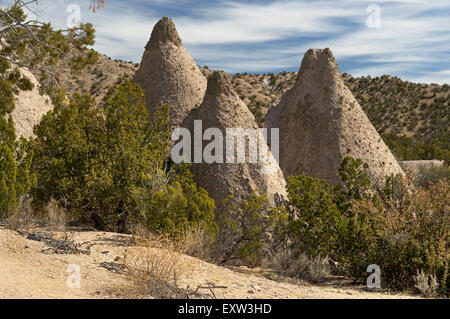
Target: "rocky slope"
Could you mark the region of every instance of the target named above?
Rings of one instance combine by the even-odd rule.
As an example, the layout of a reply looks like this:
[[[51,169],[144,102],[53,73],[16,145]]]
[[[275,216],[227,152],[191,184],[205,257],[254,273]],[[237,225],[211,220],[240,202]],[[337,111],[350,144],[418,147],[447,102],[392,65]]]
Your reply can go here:
[[[119,60],[114,60],[107,56],[99,53],[99,59],[97,63],[89,66],[85,69],[78,73],[71,73],[70,68],[66,65],[59,66],[59,71],[57,77],[60,85],[66,92],[69,97],[76,93],[83,94],[89,94],[99,101],[101,101],[110,86],[119,83],[124,79],[132,79],[139,65],[131,62],[127,62]]]
[[[26,77],[30,80],[34,87],[31,91],[20,91],[19,94],[15,95],[15,108],[12,114],[13,121],[14,121],[17,138],[23,137],[28,138],[34,136],[33,131],[34,126],[39,123],[42,117],[53,108],[49,96],[39,94],[39,86],[38,82],[31,72],[22,68],[21,71],[25,77]]]

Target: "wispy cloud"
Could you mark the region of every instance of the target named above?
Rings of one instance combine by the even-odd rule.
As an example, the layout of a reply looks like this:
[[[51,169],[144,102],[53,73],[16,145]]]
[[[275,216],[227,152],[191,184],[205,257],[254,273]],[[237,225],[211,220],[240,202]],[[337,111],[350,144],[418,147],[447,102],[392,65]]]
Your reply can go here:
[[[97,30],[96,49],[113,57],[139,62],[153,26],[162,15],[173,17],[186,46],[199,64],[206,64],[213,68],[223,69],[230,72],[261,72],[287,70],[298,70],[303,53],[310,47],[330,47],[339,62],[342,71],[360,75],[393,74],[412,81],[423,80],[441,83],[450,82],[450,25],[450,3],[446,0],[377,0],[326,0],[320,1],[298,0],[229,1],[185,0],[128,0],[108,0],[105,8],[94,14],[88,10],[89,0],[40,0],[41,16],[63,28],[69,15],[66,10],[70,3],[80,4],[82,22],[93,22]],[[366,8],[372,4],[377,4],[381,10],[380,15],[381,21],[380,28],[368,28],[366,21],[370,14]]]

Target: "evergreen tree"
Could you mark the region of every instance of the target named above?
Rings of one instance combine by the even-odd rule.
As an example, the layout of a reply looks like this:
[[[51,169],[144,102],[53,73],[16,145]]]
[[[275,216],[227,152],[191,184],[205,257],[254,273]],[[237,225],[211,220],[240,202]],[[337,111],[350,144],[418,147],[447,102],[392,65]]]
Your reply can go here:
[[[141,222],[146,223],[150,230],[174,233],[185,230],[191,226],[204,226],[214,232],[214,203],[204,190],[197,188],[187,169],[168,169],[165,160],[169,145],[169,122],[168,107],[155,106],[155,111],[150,121],[142,89],[129,81],[125,81],[119,85],[112,87],[104,98],[101,108],[96,107],[94,99],[89,96],[75,95],[68,105],[60,100],[52,112],[46,115],[35,130],[37,137],[34,144],[35,156],[33,168],[38,177],[38,186],[33,192],[36,204],[45,205],[53,198],[84,222],[88,222],[101,229],[124,231],[131,225]]]
[[[65,31],[56,31],[48,24],[29,19],[25,12],[30,4],[37,1],[24,2],[16,0],[9,6],[0,9],[0,154],[0,218],[6,218],[16,209],[21,199],[29,190],[35,180],[34,175],[30,174],[29,170],[33,157],[33,152],[28,150],[28,141],[22,138],[16,140],[14,125],[11,115],[14,109],[14,95],[21,91],[34,89],[31,81],[22,74],[19,67],[26,67],[41,73],[41,89],[53,95],[58,91],[52,87],[56,82],[55,70],[57,63],[65,59],[74,70],[79,70],[88,64],[95,62],[97,57],[96,53],[85,48],[85,45],[93,44],[94,30],[91,25],[87,24]]]

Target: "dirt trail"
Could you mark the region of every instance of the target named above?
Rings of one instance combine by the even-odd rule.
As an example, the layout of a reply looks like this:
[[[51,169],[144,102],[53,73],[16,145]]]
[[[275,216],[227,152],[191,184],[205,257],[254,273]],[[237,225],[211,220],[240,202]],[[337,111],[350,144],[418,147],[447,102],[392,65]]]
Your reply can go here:
[[[48,246],[42,242],[28,239],[16,232],[0,227],[0,298],[125,298],[130,297],[126,290],[131,286],[125,275],[107,269],[100,264],[105,263],[112,263],[124,254],[124,250],[129,244],[130,237],[120,234],[90,231],[86,232],[77,231],[68,233],[70,239],[79,244],[80,250],[90,250],[90,254],[55,254],[48,250]],[[194,287],[211,285],[227,287],[212,289],[218,298],[412,298],[405,295],[393,295],[369,292],[358,288],[327,286],[300,285],[269,280],[250,270],[242,268],[237,271],[210,264],[191,257],[187,257],[195,266],[192,272],[179,280],[180,287]],[[66,283],[69,275],[68,268],[70,264],[79,265],[81,272],[81,283],[80,288],[68,288]],[[64,234],[59,233],[57,238],[61,238]],[[152,296],[140,296],[150,298]]]

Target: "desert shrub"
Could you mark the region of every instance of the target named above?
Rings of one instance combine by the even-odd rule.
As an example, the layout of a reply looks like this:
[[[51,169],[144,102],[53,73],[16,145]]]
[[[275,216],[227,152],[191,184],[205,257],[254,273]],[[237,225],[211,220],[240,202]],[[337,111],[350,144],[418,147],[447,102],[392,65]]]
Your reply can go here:
[[[188,226],[196,226],[200,224],[213,229],[214,203],[203,189],[198,189],[187,169],[169,169],[165,160],[169,143],[169,125],[168,108],[156,106],[150,120],[142,89],[128,80],[110,89],[103,100],[102,108],[97,107],[94,99],[88,95],[82,96],[76,94],[67,106],[61,97],[53,111],[48,113],[35,129],[36,139],[33,143],[35,155],[33,170],[38,178],[38,185],[32,190],[36,207],[44,207],[52,198],[77,219],[101,229],[125,231],[133,224],[145,222],[152,231],[181,232]]]
[[[318,283],[321,282],[327,278],[330,274],[329,258],[327,257],[323,258],[319,255],[310,259],[309,261],[307,270],[308,270],[307,274],[307,278],[314,283]]]
[[[428,188],[432,184],[437,182],[441,180],[450,181],[450,168],[447,164],[442,166],[420,167],[417,175],[415,181],[416,186],[424,188]]]
[[[188,290],[178,287],[178,281],[181,274],[187,275],[194,270],[194,266],[192,262],[184,253],[189,250],[189,242],[180,239],[175,240],[167,234],[163,234],[147,233],[140,233],[134,234],[133,238],[135,244],[126,250],[124,256],[121,266],[126,272],[127,276],[132,283],[136,292],[140,295],[148,296],[149,295],[158,298],[189,298],[192,293]]]
[[[439,286],[435,275],[430,275],[426,274],[423,270],[419,271],[421,272],[417,271],[417,275],[414,278],[415,285],[413,286],[418,290],[419,290],[422,295],[426,297],[432,297],[436,295],[437,294],[437,290]]]
[[[183,235],[182,240],[185,244],[185,251],[184,253],[190,256],[198,258],[205,261],[209,261],[213,262],[212,258],[215,238],[215,234],[208,231],[201,227],[190,227]]]
[[[341,180],[343,184],[334,189],[334,192],[340,195],[339,200],[340,205],[341,209],[348,209],[351,204],[350,203],[351,200],[358,200],[368,196],[368,192],[371,184],[366,171],[364,167],[364,163],[360,159],[356,159],[346,156],[343,160],[339,168],[339,175]]]
[[[274,207],[269,203],[267,198],[264,194],[260,195],[253,193],[239,203],[231,194],[224,202],[226,210],[215,218],[220,229],[215,242],[215,260],[221,263],[236,260],[240,260],[250,265],[257,265],[261,263],[262,259],[262,253],[278,240],[272,236],[276,234],[280,235],[283,230],[280,226],[284,225],[287,218],[287,214],[284,207]]]
[[[31,204],[32,200],[29,196],[25,196],[20,202],[18,206],[14,211],[8,218],[6,224],[8,228],[15,230],[23,230],[27,231],[31,227],[36,226],[36,221],[41,218],[36,218],[36,215],[33,209]]]
[[[310,256],[325,255],[332,254],[337,248],[337,231],[336,227],[339,216],[339,211],[335,202],[333,201],[332,190],[328,183],[322,180],[307,176],[289,176],[287,180],[287,189],[290,202],[296,207],[299,213],[298,216],[289,215],[289,221],[287,225],[287,232],[291,242],[291,248],[299,254],[304,253]]]
[[[341,165],[340,174],[343,181],[343,186],[332,188],[324,181],[306,176],[288,176],[288,192],[291,202],[298,210],[298,215],[289,217],[286,233],[294,257],[304,254],[309,258],[328,255],[336,266],[335,270],[362,282],[367,278],[366,269],[371,263],[381,266],[384,286],[394,288],[412,288],[414,284],[414,277],[417,271],[424,271],[438,279],[440,293],[448,292],[449,236],[449,185],[447,181],[441,181],[427,189],[412,189],[409,183],[402,180],[402,176],[394,176],[387,179],[386,186],[375,194],[370,195],[367,191],[368,181],[361,162],[353,159],[345,159]]]
[[[60,231],[65,231],[66,227],[70,222],[70,218],[67,213],[65,209],[59,206],[55,200],[51,200],[46,206],[44,211],[45,215],[44,221],[46,226],[51,230]]]
[[[213,237],[217,233],[218,227],[214,220],[215,205],[214,200],[210,198],[205,190],[197,187],[188,165],[182,164],[173,169],[174,174],[171,178],[163,177],[164,183],[159,182],[150,186],[150,191],[146,188],[141,190],[139,205],[139,210],[144,213],[146,222],[148,229],[154,232],[160,232],[171,233],[175,235],[184,235],[193,229],[201,229]],[[164,175],[161,171],[158,179]],[[152,180],[156,180],[159,176],[154,176]]]
[[[370,200],[365,199],[356,203],[352,209],[357,214],[366,216],[372,225],[370,235],[365,237],[369,243],[364,251],[357,251],[358,259],[354,259],[348,267],[359,270],[362,277],[362,269],[370,264],[376,264],[380,266],[382,271],[382,279],[386,286],[397,288],[411,288],[414,284],[414,277],[419,270],[436,277],[440,293],[448,293],[449,277],[449,259],[450,255],[449,246],[449,183],[441,181],[426,190],[420,189],[397,192],[397,195],[390,192],[379,195]],[[406,186],[398,186],[399,190]]]
[[[328,257],[323,258],[319,255],[315,257],[310,257],[304,253],[297,255],[292,251],[294,250],[284,249],[273,250],[268,261],[268,266],[272,268],[278,274],[286,277],[303,279],[315,283],[321,282],[330,276],[331,272],[329,263],[330,261]]]
[[[303,274],[307,268],[307,264],[304,263],[304,259],[299,257],[308,257],[303,254],[299,256],[295,256],[293,250],[289,249],[278,249],[276,250],[270,250],[270,255],[265,260],[265,264],[279,274],[286,277],[295,277],[302,278]]]
[[[360,160],[347,157],[343,161],[339,170],[343,185],[331,188],[328,183],[322,180],[306,176],[291,176],[287,178],[289,199],[299,212],[296,216],[291,215],[287,224],[286,233],[292,248],[298,255],[304,253],[311,257],[328,256],[338,264],[338,270],[348,272],[346,265],[359,258],[355,253],[363,251],[367,248],[368,243],[365,239],[370,232],[370,223],[365,215],[355,214],[352,209],[353,201],[369,197],[368,191],[369,180]]]
[[[14,129],[11,118],[8,121],[8,132],[5,131],[1,132],[3,128],[1,126],[5,123],[4,118],[0,118],[0,132],[0,219],[5,219],[15,212],[25,194],[27,194],[32,186],[35,182],[35,177],[29,170],[33,156],[33,152],[26,152],[28,142],[23,138],[17,142],[13,139],[3,139],[2,133],[11,133],[13,138],[15,138]]]

